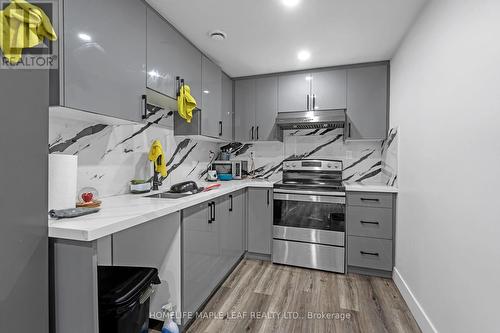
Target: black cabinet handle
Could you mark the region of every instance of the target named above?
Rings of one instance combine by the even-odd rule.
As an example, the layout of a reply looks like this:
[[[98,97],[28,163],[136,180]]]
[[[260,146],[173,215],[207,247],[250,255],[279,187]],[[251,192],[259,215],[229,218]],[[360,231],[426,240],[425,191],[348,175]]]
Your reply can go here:
[[[216,206],[215,202],[212,202],[213,211],[213,215],[212,222],[215,221],[216,221]]]
[[[380,199],[374,198],[360,198],[361,201],[365,201],[378,202],[380,201]]]
[[[257,126],[256,129],[256,139],[259,140],[259,126]]]
[[[270,204],[270,194],[269,196],[270,192],[271,191],[267,190],[267,206],[271,205]]]
[[[310,110],[310,96],[308,93],[306,97],[307,110]]]
[[[209,214],[208,223],[211,224],[213,222],[212,217],[213,216],[212,203],[208,203],[209,210]]]
[[[351,135],[351,124],[349,121],[348,126],[348,136],[350,139]]]
[[[315,110],[316,109],[315,106],[316,97],[314,93],[312,97],[313,105],[312,110]]]
[[[251,140],[254,140],[254,126],[252,126],[251,129]]]
[[[142,114],[141,118],[143,119],[147,119],[147,95],[142,95]]]
[[[222,134],[223,130],[223,122],[221,121],[219,121],[219,136],[222,136],[223,132]]]
[[[230,200],[230,204],[229,211],[232,212],[233,210],[233,195],[229,195]]]
[[[363,255],[377,256],[378,258],[379,254],[380,253],[370,252],[360,251],[360,254]]]
[[[379,222],[373,221],[360,221],[361,224],[368,224],[379,225]]]

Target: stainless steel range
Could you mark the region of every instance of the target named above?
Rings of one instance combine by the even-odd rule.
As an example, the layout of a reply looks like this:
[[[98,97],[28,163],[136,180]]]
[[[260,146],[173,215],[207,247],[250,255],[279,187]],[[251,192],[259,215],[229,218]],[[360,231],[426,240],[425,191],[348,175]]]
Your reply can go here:
[[[345,189],[342,185],[342,161],[310,159],[306,160],[288,160],[283,163],[283,180],[274,186],[273,250],[272,259],[274,263],[285,264],[341,273],[345,273]]]

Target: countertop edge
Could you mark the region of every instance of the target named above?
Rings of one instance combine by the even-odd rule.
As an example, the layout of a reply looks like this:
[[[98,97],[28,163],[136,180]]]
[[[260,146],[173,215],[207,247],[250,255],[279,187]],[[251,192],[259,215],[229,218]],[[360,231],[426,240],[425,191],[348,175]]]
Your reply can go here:
[[[192,197],[191,200],[177,203],[165,208],[143,213],[133,217],[123,219],[117,222],[90,230],[51,225],[48,226],[48,234],[49,238],[89,242],[94,241],[99,239],[159,218],[161,218],[193,206],[233,192],[248,188],[273,188],[274,183],[270,182],[258,182],[252,183],[249,182],[241,184],[231,184],[231,187],[218,189],[206,193],[209,195]],[[49,219],[48,222],[55,222],[56,220]],[[142,198],[147,195],[138,196],[138,199]],[[162,199],[154,199],[157,200],[164,200]]]

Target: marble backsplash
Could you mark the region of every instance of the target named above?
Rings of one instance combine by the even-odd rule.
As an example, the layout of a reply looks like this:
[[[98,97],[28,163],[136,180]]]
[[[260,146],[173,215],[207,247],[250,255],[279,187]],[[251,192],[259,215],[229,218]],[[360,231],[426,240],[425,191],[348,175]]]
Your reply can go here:
[[[218,152],[218,143],[199,141],[184,137],[174,136],[173,129],[159,127],[155,124],[172,117],[172,113],[151,117],[145,124],[117,124],[111,125],[105,122],[96,122],[92,114],[81,113],[78,119],[51,115],[49,127],[49,152],[53,154],[65,154],[78,155],[78,189],[89,186],[96,188],[101,197],[123,194],[129,192],[129,180],[134,179],[149,179],[153,173],[153,168],[148,159],[148,155],[152,142],[157,139],[161,141],[166,156],[168,175],[163,181],[162,189],[167,189],[173,184],[187,180],[198,180],[204,178],[207,167]]]
[[[316,158],[342,160],[344,169],[343,178],[346,183],[375,184],[391,184],[396,185],[397,155],[397,129],[391,129],[388,138],[381,143],[377,141],[343,141],[343,129],[322,129],[320,130],[295,130],[285,131],[282,142],[261,142],[240,144],[234,155],[234,159],[249,160],[249,168],[256,177],[272,180],[281,180],[283,161],[291,159]]]

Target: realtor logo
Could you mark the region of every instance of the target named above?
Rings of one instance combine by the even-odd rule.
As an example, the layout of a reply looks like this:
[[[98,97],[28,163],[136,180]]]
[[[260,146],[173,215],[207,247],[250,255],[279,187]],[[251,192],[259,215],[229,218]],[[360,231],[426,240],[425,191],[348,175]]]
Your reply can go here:
[[[58,69],[58,45],[57,41],[58,19],[58,3],[56,0],[50,1],[39,1],[11,0],[11,1],[0,1],[0,46],[1,52],[0,69]]]

